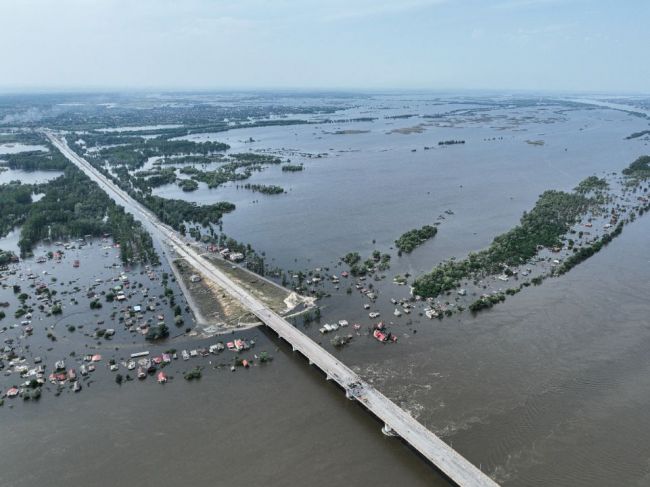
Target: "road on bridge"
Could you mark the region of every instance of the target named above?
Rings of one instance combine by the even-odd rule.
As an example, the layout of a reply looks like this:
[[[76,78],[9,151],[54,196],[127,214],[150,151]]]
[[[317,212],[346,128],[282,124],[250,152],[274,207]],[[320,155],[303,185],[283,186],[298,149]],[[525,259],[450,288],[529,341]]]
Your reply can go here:
[[[65,139],[50,131],[45,131],[46,136],[58,150],[105,190],[117,202],[126,204],[126,209],[142,219],[154,236],[169,244],[175,252],[208,278],[229,293],[290,345],[308,359],[309,363],[315,365],[324,372],[328,380],[333,380],[343,388],[349,398],[357,400],[384,423],[383,431],[400,437],[434,465],[450,479],[460,486],[493,487],[498,485],[485,474],[402,409],[361,378],[348,367],[310,338],[274,312],[203,257],[171,228],[163,223],[150,211],[121,189],[83,158],[70,149]]]

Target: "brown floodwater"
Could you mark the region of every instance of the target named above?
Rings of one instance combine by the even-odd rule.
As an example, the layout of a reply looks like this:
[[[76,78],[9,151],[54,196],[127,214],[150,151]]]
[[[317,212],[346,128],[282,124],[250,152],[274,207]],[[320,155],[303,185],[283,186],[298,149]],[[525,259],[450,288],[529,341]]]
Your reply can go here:
[[[560,278],[553,278],[475,316],[466,312],[440,321],[404,316],[391,327],[400,340],[385,346],[366,336],[357,336],[347,348],[334,351],[315,323],[303,329],[504,486],[582,486],[647,485],[650,481],[650,244],[650,219],[646,215],[628,226],[610,245]],[[230,372],[228,367],[210,367],[226,360],[216,356],[198,383],[184,381],[181,372],[188,367],[180,361],[171,365],[171,381],[163,387],[150,379],[117,385],[104,367],[81,393],[45,394],[39,403],[17,401],[0,409],[0,486],[39,486],[191,483],[197,485],[409,485],[449,485],[441,476],[398,439],[382,436],[379,423],[286,346],[261,329],[240,333],[257,341],[256,350],[269,350],[275,358],[271,363]],[[215,136],[231,143],[253,137],[258,147],[296,147],[316,152],[336,148],[328,158],[306,161],[304,174],[261,173],[255,182],[286,185],[289,193],[278,198],[246,194],[231,187],[186,196],[201,201],[239,198],[237,210],[225,218],[224,231],[267,252],[268,260],[284,268],[335,264],[347,251],[387,250],[401,231],[430,222],[448,208],[455,212],[440,224],[439,235],[409,256],[393,260],[391,274],[424,271],[443,259],[483,247],[497,234],[512,226],[545,188],[570,189],[587,175],[618,171],[646,149],[644,141],[624,141],[623,137],[648,124],[628,114],[604,109],[563,111],[558,108],[548,112],[561,120],[544,123],[529,120],[503,129],[501,120],[444,128],[428,127],[422,135],[385,134],[391,128],[416,125],[418,121],[378,121],[370,133],[345,136],[324,136],[321,127],[273,127]],[[361,296],[341,291],[323,301],[323,322],[341,319],[368,323]],[[380,296],[376,308],[389,317],[394,307],[387,298],[405,296],[409,291],[386,280],[376,284]],[[421,146],[452,137],[468,139],[467,145],[424,152]],[[183,339],[173,342],[178,349],[204,343]],[[526,145],[525,139],[545,139],[545,146]],[[298,215],[313,210],[313,219]],[[505,141],[483,141],[504,135]]]

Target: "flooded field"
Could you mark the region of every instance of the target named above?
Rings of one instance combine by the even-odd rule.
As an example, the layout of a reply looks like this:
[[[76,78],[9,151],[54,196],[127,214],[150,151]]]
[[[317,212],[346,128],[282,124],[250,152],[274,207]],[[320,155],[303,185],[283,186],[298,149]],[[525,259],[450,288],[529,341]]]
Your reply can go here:
[[[0,172],[0,184],[5,184],[14,181],[19,181],[24,184],[39,184],[47,182],[54,179],[62,174],[62,173],[55,171],[26,171],[18,169],[10,169]]]
[[[650,151],[647,139],[624,140],[630,134],[647,128],[647,120],[623,111],[584,105],[534,102],[495,106],[487,101],[415,96],[366,97],[327,117],[310,115],[311,124],[244,128],[225,132],[189,135],[189,140],[228,142],[229,153],[252,152],[275,155],[305,169],[288,173],[275,164],[253,173],[245,183],[282,186],[285,194],[267,195],[244,189],[241,182],[228,182],[211,190],[202,182],[196,191],[184,192],[174,183],[153,189],[156,195],[202,203],[233,202],[237,209],[223,216],[223,232],[265,254],[266,263],[292,274],[320,270],[340,277],[325,285],[320,319],[297,318],[295,323],[504,486],[582,486],[645,485],[650,479],[649,357],[650,329],[647,312],[650,218],[641,216],[607,247],[566,274],[514,296],[490,310],[430,320],[417,311],[396,317],[392,300],[409,298],[409,288],[393,283],[395,275],[419,275],[445,260],[487,247],[495,236],[513,227],[546,189],[572,190],[586,176],[618,173],[637,157]],[[25,487],[50,479],[49,485],[82,484],[107,485],[122,482],[189,482],[231,486],[235,470],[237,482],[273,485],[446,485],[445,481],[400,442],[380,435],[378,423],[261,327],[205,340],[185,331],[194,324],[183,305],[184,326],[175,327],[172,309],[161,299],[157,307],[170,325],[170,340],[148,345],[142,336],[115,325],[116,338],[99,343],[83,334],[111,318],[112,304],[91,312],[85,291],[58,319],[43,318],[43,324],[57,330],[56,354],[43,330],[30,338],[26,356],[40,355],[49,362],[100,351],[105,358],[81,393],[46,391],[39,402],[16,400],[0,408],[0,436],[13,439],[0,445],[0,484]],[[232,351],[169,363],[167,384],[159,386],[153,377],[116,384],[106,360],[126,360],[131,352],[149,348],[154,355],[170,349],[196,349],[236,338],[256,343],[246,354],[255,365],[231,371]],[[120,272],[116,249],[97,243],[66,253],[64,264],[23,262],[12,281],[29,272],[58,272],[57,289],[72,280],[83,290],[99,281],[98,291],[107,291]],[[339,259],[353,250],[365,258],[375,250],[392,255],[385,279],[369,280],[378,298],[374,301],[357,292]],[[403,232],[435,223],[439,233],[411,253],[398,256],[393,243]],[[335,348],[320,327],[343,320],[361,325],[345,329],[353,338],[344,348]],[[143,285],[152,297],[160,296],[166,261],[151,280],[144,269],[128,269],[130,279]],[[377,311],[397,338],[396,343],[380,343],[368,334],[369,311]],[[200,381],[185,381],[182,374],[198,363],[205,368]],[[177,460],[161,467],[155,451],[168,446]],[[10,467],[29,455],[42,460],[28,471]],[[15,308],[17,298],[9,287],[0,291],[0,299]],[[85,325],[81,332],[69,333],[64,324]],[[269,363],[256,360],[262,350],[274,356]],[[1,325],[18,323],[9,313]],[[101,483],[108,471],[115,473],[110,483]],[[182,302],[179,288],[172,283],[177,302]],[[53,249],[42,245],[37,256]],[[78,270],[70,262],[81,260]]]
[[[48,151],[47,147],[40,145],[33,145],[18,143],[13,143],[9,144],[0,144],[0,156],[6,154],[16,154],[21,152],[36,151]]]

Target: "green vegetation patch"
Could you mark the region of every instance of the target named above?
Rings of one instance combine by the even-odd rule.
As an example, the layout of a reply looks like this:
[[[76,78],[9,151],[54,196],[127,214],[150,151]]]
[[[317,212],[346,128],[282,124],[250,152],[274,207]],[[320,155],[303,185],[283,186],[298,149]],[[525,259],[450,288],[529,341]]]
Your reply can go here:
[[[298,172],[303,171],[304,167],[303,164],[286,164],[282,166],[282,171],[285,172]]]
[[[148,159],[156,156],[167,157],[175,155],[194,155],[198,154],[205,155],[228,150],[230,145],[224,143],[211,141],[203,142],[196,142],[185,140],[168,140],[162,137],[157,137],[150,139],[146,139],[139,137],[129,137],[123,138],[115,135],[107,136],[94,135],[95,139],[104,137],[103,144],[109,136],[110,141],[118,145],[101,149],[92,157],[97,160],[104,161],[111,165],[125,165],[132,169],[137,169],[143,166]]]
[[[232,154],[229,161],[222,164],[218,169],[210,171],[205,171],[192,166],[187,166],[180,169],[180,172],[189,176],[196,181],[206,183],[209,189],[216,188],[227,182],[245,180],[251,177],[254,171],[258,171],[262,170],[264,164],[280,164],[281,162],[279,158],[267,155],[251,153],[244,153],[240,154]]]
[[[358,252],[349,252],[347,255],[342,258],[343,262],[344,262],[350,266],[352,266],[358,263],[361,259],[361,258]]]
[[[147,171],[143,171],[136,173],[132,179],[133,185],[141,190],[146,191],[150,188],[154,188],[169,184],[175,183],[176,181],[175,167],[166,167],[166,168]]]
[[[0,266],[5,266],[9,264],[9,263],[16,262],[18,259],[16,255],[12,252],[10,251],[0,250]],[[4,318],[4,313],[0,312],[3,316]]]
[[[629,177],[642,178],[646,178],[650,177],[650,156],[646,155],[641,156],[634,161],[626,168],[622,171],[624,175]]]
[[[520,265],[536,255],[538,246],[552,247],[561,245],[560,237],[564,235],[594,203],[594,200],[577,193],[569,193],[551,190],[543,193],[532,210],[523,215],[518,226],[503,234],[496,237],[488,249],[475,253],[470,253],[467,258],[459,261],[448,261],[439,265],[430,272],[417,278],[413,284],[415,294],[426,297],[435,297],[441,293],[457,287],[462,279],[479,274],[494,274],[502,272],[505,267]]]
[[[361,257],[358,252],[350,252],[340,260],[349,265],[350,269],[350,273],[354,276],[361,276],[378,271],[386,271],[390,266],[391,256],[386,253],[382,254],[379,250],[374,250],[369,258],[362,262],[361,261]]]
[[[191,192],[197,190],[199,185],[198,184],[195,180],[189,179],[182,179],[178,181],[178,185],[183,191],[187,192]]]
[[[283,188],[277,185],[272,185],[250,184],[246,184],[242,187],[251,191],[269,195],[282,194],[286,191]]]
[[[0,185],[0,236],[4,236],[10,231],[23,223],[28,213],[32,203],[32,193],[36,192],[36,186],[21,184],[20,181],[13,181],[7,184]]]
[[[193,221],[198,222],[205,226],[211,223],[219,223],[224,213],[230,212],[235,209],[235,205],[228,202],[220,202],[208,205],[201,205],[183,200],[173,199],[168,199],[151,195],[149,195],[143,198],[143,203],[154,212],[159,219],[179,231],[184,230],[184,223]]]
[[[48,142],[38,141],[39,144],[45,145],[49,148],[49,152],[39,151],[19,152],[19,153],[3,155],[3,159],[6,160],[6,166],[12,169],[19,169],[27,171],[35,171],[39,170],[46,171],[62,171],[68,166],[68,160]]]
[[[605,179],[594,176],[590,176],[579,183],[579,185],[573,190],[576,192],[583,195],[590,192],[597,192],[607,190],[609,187],[609,185]]]
[[[155,251],[151,237],[141,224],[119,206],[95,183],[74,166],[70,165],[66,169],[64,175],[42,186],[42,190],[45,194],[41,200],[30,205],[23,223],[19,243],[22,255],[28,255],[38,242],[47,238],[58,239],[81,237],[88,235],[95,237],[110,233],[114,240],[120,244],[121,257],[124,262],[137,261],[158,264],[158,257]],[[4,220],[4,215],[0,215],[0,222]]]
[[[395,242],[396,246],[400,252],[410,253],[417,247],[436,235],[438,229],[434,226],[426,225],[418,229],[414,229],[406,232],[399,237]]]
[[[591,245],[583,247],[578,250],[572,255],[565,259],[561,266],[556,270],[556,274],[561,275],[567,272],[577,265],[601,250],[605,246],[609,244],[613,239],[622,233],[624,222],[619,222],[612,232],[604,235]]]

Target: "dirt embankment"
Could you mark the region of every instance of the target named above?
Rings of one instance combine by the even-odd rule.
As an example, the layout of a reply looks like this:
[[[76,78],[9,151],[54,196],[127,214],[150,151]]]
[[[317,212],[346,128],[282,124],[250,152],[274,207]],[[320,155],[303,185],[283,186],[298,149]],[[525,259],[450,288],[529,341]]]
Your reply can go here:
[[[194,314],[197,322],[198,334],[205,335],[213,335],[219,333],[225,333],[235,329],[241,329],[259,325],[259,320],[244,308],[241,304],[213,282],[206,279],[183,259],[178,259],[173,262],[172,268]]]

